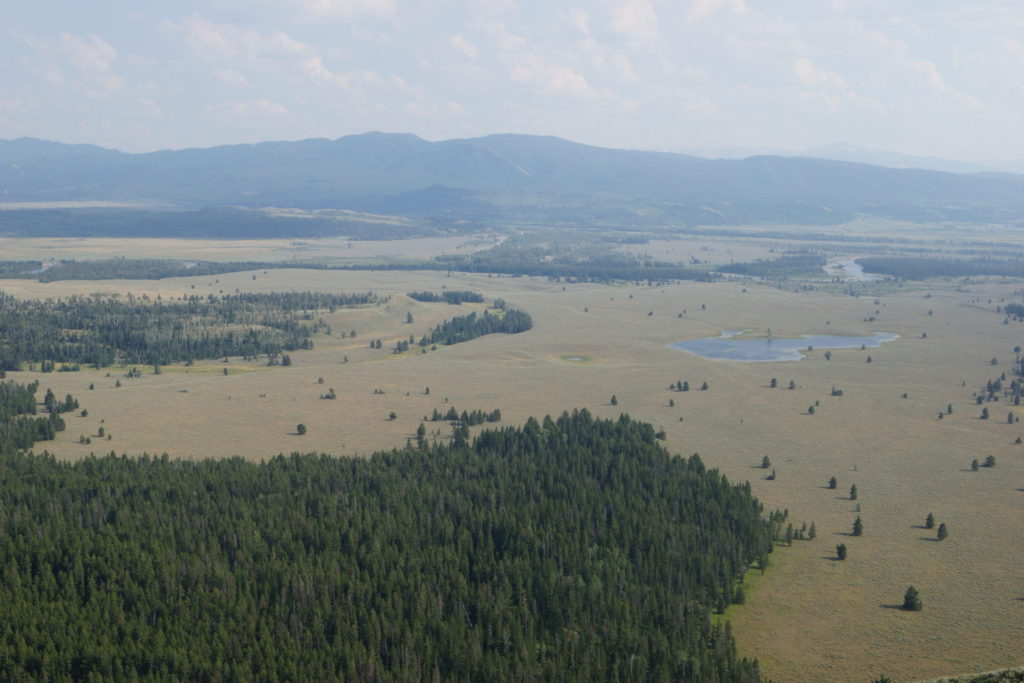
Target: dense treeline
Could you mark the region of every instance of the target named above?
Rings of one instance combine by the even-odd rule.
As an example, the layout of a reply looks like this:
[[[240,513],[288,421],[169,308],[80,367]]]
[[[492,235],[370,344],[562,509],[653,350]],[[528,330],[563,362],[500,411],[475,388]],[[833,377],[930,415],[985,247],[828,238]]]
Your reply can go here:
[[[65,429],[65,423],[59,413],[78,407],[77,401],[69,394],[63,403],[57,401],[52,391],[48,390],[44,404],[48,413],[45,417],[34,417],[37,413],[37,404],[35,396],[39,386],[37,381],[24,386],[10,381],[0,382],[0,451],[30,448],[36,442],[53,439],[56,433]]]
[[[663,282],[677,280],[711,281],[715,279],[709,271],[683,267],[673,263],[651,262],[623,258],[576,261],[545,260],[528,258],[502,258],[488,252],[471,255],[448,255],[435,257],[434,266],[456,271],[486,273],[499,273],[520,276],[539,276],[581,282],[609,282],[618,280]]]
[[[206,276],[238,272],[290,268],[318,270],[336,270],[340,267],[319,263],[275,262],[256,262],[250,261],[228,262],[195,261],[167,259],[134,259],[116,258],[78,261],[74,260],[64,260],[44,267],[39,261],[0,261],[0,277],[24,279],[37,279],[42,282],[50,282],[66,280],[140,279],[161,279],[173,277]]]
[[[467,426],[474,426],[482,424],[486,422],[501,422],[501,413],[499,409],[495,409],[491,411],[486,411],[479,409],[475,409],[469,412],[464,410],[460,413],[453,405],[445,413],[435,408],[428,420],[433,422],[444,421],[455,422]]]
[[[821,275],[822,268],[827,264],[825,256],[818,254],[793,254],[774,259],[749,262],[733,263],[717,267],[719,272],[772,279],[813,275]]]
[[[427,291],[413,292],[408,292],[407,296],[417,301],[424,302],[445,302],[454,305],[459,305],[464,302],[471,303],[484,303],[484,298],[481,294],[470,291],[461,291],[445,290],[439,293]]]
[[[737,657],[730,631],[710,624],[710,607],[732,594],[747,566],[771,550],[771,531],[747,485],[735,486],[698,459],[672,457],[656,442],[653,427],[629,419],[597,420],[584,411],[482,434],[471,446],[425,446],[359,459],[297,454],[254,465],[239,458],[198,462],[107,456],[66,464],[48,456],[0,456],[0,676],[8,680],[74,678],[221,680],[632,680],[757,681],[757,664]]]
[[[64,363],[106,366],[116,362],[158,364],[233,356],[277,355],[284,351],[313,347],[311,336],[327,326],[315,312],[385,301],[371,292],[356,294],[324,294],[309,292],[255,293],[203,297],[193,296],[183,300],[157,300],[92,296],[52,300],[19,300],[0,292],[0,369],[18,369],[27,363]]]
[[[865,272],[880,274],[911,280],[945,277],[992,276],[1015,277],[1024,277],[1024,260],[983,258],[969,259],[941,258],[889,257],[868,257],[855,259]]]
[[[460,316],[445,321],[433,328],[419,340],[419,344],[423,347],[433,344],[444,344],[449,345],[467,341],[480,336],[497,333],[513,334],[523,332],[532,328],[532,319],[530,315],[517,309],[508,308],[498,315],[485,310],[482,316],[478,316],[475,311],[466,316]]]
[[[297,215],[271,215],[265,211],[225,207],[217,207],[197,210],[157,210],[125,208],[11,209],[0,212],[0,233],[13,236],[38,237],[171,237],[179,239],[261,239],[343,237],[352,240],[386,240],[465,233],[479,230],[479,224],[465,221],[442,222],[415,218],[384,221],[377,219],[361,220],[348,214],[324,215],[320,212]]]

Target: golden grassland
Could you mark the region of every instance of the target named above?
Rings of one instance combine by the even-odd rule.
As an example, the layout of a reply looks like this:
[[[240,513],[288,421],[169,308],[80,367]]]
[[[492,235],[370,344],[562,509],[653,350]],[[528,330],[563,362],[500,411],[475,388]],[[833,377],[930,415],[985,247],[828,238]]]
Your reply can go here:
[[[1024,446],[1013,444],[1024,428],[1006,422],[1007,405],[989,404],[993,418],[981,421],[971,393],[1010,367],[1014,346],[1024,343],[1022,324],[1004,325],[993,307],[1020,286],[995,284],[896,290],[876,300],[729,282],[645,287],[555,283],[539,279],[396,271],[334,272],[285,269],[157,281],[58,282],[0,281],[0,289],[18,296],[42,297],[99,291],[170,296],[242,291],[366,291],[392,294],[390,303],[325,315],[334,333],[317,337],[314,350],[293,352],[291,367],[270,367],[236,358],[171,367],[130,380],[122,368],[46,374],[18,373],[18,380],[38,378],[60,396],[72,392],[90,414],[68,417],[68,430],[42,447],[67,460],[103,452],[168,454],[185,458],[240,456],[256,460],[295,450],[361,455],[404,445],[432,409],[501,409],[504,425],[584,406],[602,418],[627,413],[665,429],[668,449],[687,455],[695,452],[734,481],[748,481],[767,508],[787,508],[796,527],[815,521],[819,538],[776,550],[767,574],[755,578],[746,603],[728,611],[743,655],[758,658],[767,674],[777,681],[864,681],[883,673],[899,681],[1011,666],[1024,662]],[[403,293],[446,287],[502,298],[533,315],[535,329],[515,336],[494,335],[424,353],[391,354],[393,343],[474,307],[415,302]],[[763,335],[769,327],[776,338],[821,333],[860,335],[886,330],[902,337],[879,348],[809,352],[801,362],[742,363],[704,359],[669,347],[670,342],[719,334],[724,329],[749,329]],[[925,610],[909,614],[895,608],[910,583],[921,591]],[[922,526],[929,511],[951,531],[941,544]],[[970,472],[970,461],[995,455],[997,467]],[[759,464],[768,454],[778,477],[769,482]],[[847,536],[858,513],[865,523],[863,537]],[[427,423],[428,432],[449,436],[448,423]],[[838,542],[850,548],[846,562],[832,560]],[[690,382],[690,393],[668,391],[677,379]],[[859,488],[858,502],[846,499],[851,483]],[[952,402],[955,412],[941,421],[936,416]],[[839,479],[837,491],[824,487],[830,475]],[[94,437],[101,422],[112,439]],[[368,348],[375,338],[383,339],[383,351]],[[92,445],[78,444],[79,435],[93,435]],[[294,434],[298,422],[309,428],[305,436]],[[338,399],[320,399],[332,387]],[[773,376],[781,388],[767,388]]]
[[[143,259],[159,258],[219,261],[285,261],[342,263],[370,259],[427,259],[444,254],[465,253],[492,246],[499,238],[489,235],[424,238],[404,240],[357,241],[339,237],[307,239],[200,240],[163,238],[134,238],[50,237],[28,238],[0,237],[0,252],[5,260],[32,260],[69,259],[82,260],[116,258]]]

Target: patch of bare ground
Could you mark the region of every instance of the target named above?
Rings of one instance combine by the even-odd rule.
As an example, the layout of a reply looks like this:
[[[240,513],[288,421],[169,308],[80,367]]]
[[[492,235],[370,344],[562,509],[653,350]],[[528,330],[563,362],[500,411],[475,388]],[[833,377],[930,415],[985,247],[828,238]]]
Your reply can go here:
[[[68,430],[43,447],[68,460],[94,452],[162,453],[188,458],[233,456],[260,459],[296,450],[352,455],[402,446],[432,409],[501,409],[504,424],[584,406],[603,418],[624,412],[665,429],[670,451],[700,456],[735,481],[748,481],[768,508],[787,508],[796,526],[815,521],[819,538],[777,550],[767,574],[758,577],[745,605],[729,612],[742,654],[760,659],[767,675],[778,681],[864,681],[883,674],[900,681],[1018,665],[1024,658],[1024,577],[1020,562],[1024,529],[1024,446],[1013,444],[1024,428],[1006,422],[1006,405],[990,404],[994,419],[980,420],[971,393],[1008,368],[1023,327],[1003,324],[994,307],[1015,285],[972,286],[972,291],[894,291],[878,300],[724,283],[648,287],[563,284],[538,279],[413,272],[339,272],[279,270],[253,273],[139,282],[38,283],[4,280],[0,288],[23,296],[122,291],[168,295],[241,290],[375,291],[394,295],[389,304],[327,315],[334,334],[317,338],[314,350],[292,353],[292,367],[269,367],[234,359],[171,367],[114,385],[125,369],[29,375],[61,395],[71,391],[89,411],[88,418],[68,417]],[[535,329],[515,336],[493,335],[450,347],[394,356],[393,343],[472,308],[410,301],[403,292],[446,287],[502,298],[533,315]],[[764,334],[769,327],[774,335],[899,333],[901,338],[877,348],[809,352],[800,362],[740,363],[705,359],[668,347],[668,343],[742,328]],[[925,609],[912,613],[894,609],[911,583],[919,589]],[[949,526],[949,538],[939,543],[921,526],[929,512]],[[81,446],[78,435],[95,434],[101,420],[113,439]],[[997,467],[970,472],[970,461],[993,454]],[[448,438],[446,423],[426,423],[430,438]],[[778,476],[769,482],[758,465],[767,454]],[[858,513],[864,521],[864,536],[847,536]],[[832,560],[838,542],[850,549],[846,562]],[[689,393],[668,390],[678,380],[690,382]],[[846,499],[851,484],[858,485],[858,501]],[[293,434],[300,421],[309,429],[304,437]],[[831,475],[839,480],[836,491],[824,487]],[[331,387],[337,399],[319,398]],[[951,403],[953,415],[936,418]],[[368,348],[379,337],[383,350]]]

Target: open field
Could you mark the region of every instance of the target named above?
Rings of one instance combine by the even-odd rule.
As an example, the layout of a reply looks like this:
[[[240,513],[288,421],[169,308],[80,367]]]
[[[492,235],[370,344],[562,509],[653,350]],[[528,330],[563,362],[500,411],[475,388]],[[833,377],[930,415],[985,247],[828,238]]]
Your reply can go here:
[[[495,236],[483,235],[399,240],[361,241],[342,238],[300,239],[204,240],[190,240],[166,238],[60,238],[56,237],[24,238],[0,237],[0,252],[5,260],[27,260],[72,259],[81,260],[115,258],[144,259],[158,258],[221,261],[288,261],[342,263],[372,259],[425,259],[444,254],[466,253],[491,246],[499,239]]]
[[[796,526],[815,521],[819,538],[776,550],[769,572],[757,577],[745,603],[729,612],[743,654],[759,658],[767,675],[778,681],[864,681],[883,673],[902,681],[1017,665],[1024,661],[1024,446],[1013,443],[1024,427],[1007,423],[1007,405],[991,402],[992,419],[981,421],[971,393],[1010,368],[1014,346],[1024,343],[1024,326],[1006,325],[993,308],[1022,285],[974,284],[960,292],[954,283],[893,289],[876,300],[730,282],[646,287],[556,283],[541,279],[398,271],[327,272],[284,269],[165,280],[64,282],[0,281],[0,290],[25,298],[111,292],[172,296],[241,291],[365,291],[392,294],[389,304],[325,315],[335,334],[317,336],[314,350],[292,352],[292,367],[268,367],[235,359],[166,367],[129,380],[126,367],[53,374],[17,373],[79,400],[89,417],[72,416],[56,441],[38,444],[62,458],[81,458],[90,452],[163,453],[186,458],[233,456],[259,459],[298,450],[360,455],[404,445],[432,409],[501,409],[504,424],[520,423],[528,416],[586,407],[603,418],[627,413],[665,429],[670,451],[696,453],[735,481],[747,480],[768,508],[786,508]],[[503,298],[534,316],[534,330],[515,336],[493,335],[434,351],[391,354],[395,342],[480,306],[412,302],[403,293],[444,287]],[[813,350],[801,362],[745,363],[708,360],[667,347],[670,342],[719,334],[724,328],[766,333],[775,335],[899,333],[901,338],[874,350]],[[198,254],[190,243],[155,253],[156,244],[119,254],[240,260],[266,258],[289,243],[205,243],[216,256]],[[894,609],[911,583],[920,590],[925,610],[916,614]],[[922,526],[929,511],[949,527],[950,537],[940,544]],[[31,258],[51,247],[25,241],[15,257]],[[455,238],[413,248],[455,250],[467,240]],[[997,467],[970,472],[970,461],[992,454]],[[770,482],[758,464],[768,454],[778,477]],[[859,513],[866,529],[862,538],[846,536]],[[427,423],[428,434],[450,435],[447,422]],[[832,561],[838,542],[850,548],[846,562]],[[677,379],[690,382],[688,393],[668,391]],[[857,502],[846,499],[851,483],[860,490]],[[940,422],[936,415],[951,403],[955,411]],[[112,440],[95,437],[101,421]],[[837,476],[838,490],[824,488],[829,476]],[[79,435],[93,435],[92,445],[78,444]],[[309,427],[305,436],[294,435],[298,422]],[[382,351],[368,348],[375,338],[383,339]],[[331,387],[337,400],[319,399]]]

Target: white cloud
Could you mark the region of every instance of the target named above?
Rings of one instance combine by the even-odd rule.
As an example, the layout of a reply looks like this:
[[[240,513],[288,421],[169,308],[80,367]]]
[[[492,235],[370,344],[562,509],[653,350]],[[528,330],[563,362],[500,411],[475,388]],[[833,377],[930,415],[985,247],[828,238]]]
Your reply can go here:
[[[826,70],[818,66],[806,58],[799,58],[794,61],[793,67],[795,75],[802,85],[813,87],[846,87],[846,82],[840,75]]]
[[[698,21],[707,17],[717,12],[722,8],[726,8],[732,13],[738,15],[746,14],[748,10],[743,0],[693,0],[689,14],[690,21]]]
[[[649,0],[621,0],[612,8],[611,19],[611,26],[614,30],[632,40],[642,41],[651,39],[658,35],[658,18]]]
[[[597,95],[584,76],[567,66],[553,63],[545,58],[533,53],[527,53],[506,58],[510,68],[510,78],[517,83],[537,86],[548,93],[585,98],[592,98]]]
[[[471,60],[476,60],[479,56],[479,49],[460,33],[453,36],[449,39],[449,44],[456,50]]]
[[[207,107],[208,111],[227,114],[236,117],[245,117],[255,115],[259,115],[271,117],[279,117],[289,115],[289,111],[285,106],[275,101],[265,99],[251,102],[241,101],[233,101],[223,102]]]
[[[590,36],[591,34],[589,14],[583,9],[578,7],[570,9],[569,17],[569,21],[574,28],[586,36]]]
[[[344,19],[349,19],[361,15],[375,16],[389,19],[395,15],[396,5],[394,0],[290,0],[290,4],[297,7],[303,13],[317,17]]]
[[[248,79],[242,73],[235,69],[220,69],[213,72],[214,76],[223,84],[235,87],[243,87],[248,85]]]
[[[56,40],[50,41],[29,37],[24,40],[35,53],[34,58],[22,57],[21,64],[32,73],[57,88],[69,87],[90,97],[106,97],[125,87],[125,80],[116,73],[114,67],[118,57],[116,49],[109,43],[95,34],[79,35],[64,31]]]
[[[942,77],[937,67],[933,62],[926,60],[916,60],[911,63],[912,67],[924,81],[927,86],[935,92],[948,97],[970,108],[975,109],[982,107],[982,102],[972,95],[961,93],[947,84]]]
[[[633,68],[631,60],[626,56],[622,54],[614,54],[610,56],[609,61],[619,76],[625,80],[632,81],[638,81],[639,79]]]
[[[350,86],[349,79],[343,74],[330,71],[323,63],[322,58],[318,56],[314,56],[302,61],[301,66],[307,78],[313,81],[346,89]]]
[[[229,24],[219,24],[205,19],[198,15],[193,15],[174,26],[185,38],[190,47],[199,55],[208,59],[234,60],[251,63],[267,58],[295,57],[313,53],[310,47],[292,38],[282,31],[263,33],[246,27]]]

